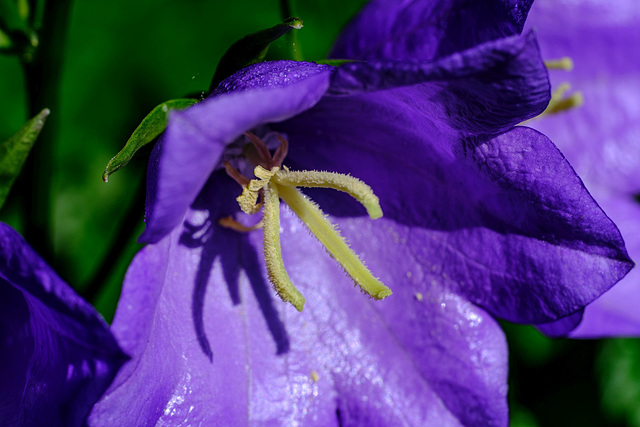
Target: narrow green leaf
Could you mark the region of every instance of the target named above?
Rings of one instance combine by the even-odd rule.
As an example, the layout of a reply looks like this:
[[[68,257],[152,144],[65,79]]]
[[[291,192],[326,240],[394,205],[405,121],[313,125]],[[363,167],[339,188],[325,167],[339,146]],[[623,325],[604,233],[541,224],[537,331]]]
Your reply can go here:
[[[222,57],[217,67],[209,90],[211,91],[216,88],[219,83],[239,70],[245,67],[263,60],[271,43],[286,34],[292,29],[298,29],[302,28],[302,20],[296,17],[292,17],[273,27],[248,35],[231,45]]]
[[[134,131],[122,150],[111,159],[107,165],[102,177],[104,182],[108,182],[108,179],[111,174],[128,164],[138,150],[151,142],[163,132],[167,125],[167,116],[169,111],[173,109],[183,109],[191,106],[197,103],[198,99],[192,99],[185,98],[166,101],[156,107],[144,118],[140,124]]]
[[[6,141],[0,144],[0,208],[2,207],[15,180],[21,171],[25,161],[47,118],[50,113],[50,109],[44,109],[37,115],[26,123],[16,134]]]

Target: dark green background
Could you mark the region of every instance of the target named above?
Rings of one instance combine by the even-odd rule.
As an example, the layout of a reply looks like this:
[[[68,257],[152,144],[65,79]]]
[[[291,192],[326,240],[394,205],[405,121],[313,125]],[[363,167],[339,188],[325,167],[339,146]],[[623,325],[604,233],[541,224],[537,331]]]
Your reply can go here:
[[[60,104],[50,107],[59,124],[55,132],[50,183],[53,199],[53,230],[54,254],[49,260],[66,280],[81,291],[96,280],[96,270],[104,257],[125,214],[132,206],[140,211],[145,200],[134,191],[144,178],[145,160],[143,156],[112,176],[108,184],[102,182],[101,175],[108,160],[119,150],[140,121],[155,106],[164,101],[207,89],[218,61],[229,45],[246,34],[274,25],[282,20],[278,0],[239,0],[231,2],[196,0],[85,1],[73,3],[66,36],[66,51],[57,53],[63,61]],[[640,425],[640,341],[631,339],[594,341],[549,340],[529,327],[503,324],[510,344],[510,397],[513,426],[618,425]],[[296,33],[305,60],[324,59],[337,33],[365,0],[311,0],[294,3],[294,12],[304,21],[305,27]],[[6,139],[24,123],[27,117],[23,74],[17,57],[0,56],[0,140]],[[109,286],[93,302],[109,322],[112,318],[126,266],[140,246],[135,243],[136,234],[121,252],[120,260],[105,279]],[[13,193],[0,218],[22,231],[24,225],[20,211],[20,198],[29,195]],[[272,47],[270,56],[287,55],[287,41],[281,40]],[[138,220],[138,233],[143,227]]]

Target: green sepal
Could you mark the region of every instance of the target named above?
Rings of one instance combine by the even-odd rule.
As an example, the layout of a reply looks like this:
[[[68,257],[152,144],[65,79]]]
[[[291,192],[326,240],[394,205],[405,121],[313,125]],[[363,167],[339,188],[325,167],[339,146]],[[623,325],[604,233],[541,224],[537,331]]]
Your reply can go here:
[[[0,208],[4,205],[10,190],[15,180],[21,171],[24,164],[33,145],[41,131],[46,119],[50,113],[50,109],[44,109],[37,115],[24,124],[18,132],[6,141],[0,144]]]
[[[215,89],[221,81],[232,75],[237,71],[245,67],[263,60],[266,55],[269,45],[274,41],[286,34],[292,29],[298,29],[302,28],[302,20],[296,17],[292,17],[273,27],[248,35],[231,45],[222,57],[217,67],[209,90],[211,91]]]
[[[197,103],[197,99],[182,98],[167,101],[157,106],[144,118],[140,124],[134,131],[126,143],[123,149],[110,160],[102,177],[104,182],[108,182],[109,176],[116,171],[128,164],[138,150],[151,142],[161,134],[165,129],[167,125],[167,117],[170,110],[175,109],[183,109],[191,106]]]

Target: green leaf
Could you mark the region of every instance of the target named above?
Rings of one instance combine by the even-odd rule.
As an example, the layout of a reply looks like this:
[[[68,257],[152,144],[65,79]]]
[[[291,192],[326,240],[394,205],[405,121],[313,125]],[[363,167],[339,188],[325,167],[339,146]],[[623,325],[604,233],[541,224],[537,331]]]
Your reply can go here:
[[[263,60],[271,43],[286,34],[292,29],[298,29],[302,28],[302,20],[296,17],[292,17],[273,27],[248,35],[231,45],[222,57],[217,67],[209,90],[211,91],[216,88],[219,83],[239,70],[245,67]]]
[[[123,167],[132,159],[136,152],[159,136],[165,129],[167,125],[167,116],[169,111],[173,109],[183,109],[191,106],[197,103],[197,99],[182,98],[167,101],[157,106],[144,118],[140,124],[134,131],[122,150],[111,159],[107,165],[102,177],[104,182],[108,182],[108,179],[111,174]]]
[[[47,118],[50,113],[50,109],[44,109],[40,113],[30,120],[12,137],[0,145],[0,209],[4,203],[15,180],[21,171],[27,157],[43,126]]]

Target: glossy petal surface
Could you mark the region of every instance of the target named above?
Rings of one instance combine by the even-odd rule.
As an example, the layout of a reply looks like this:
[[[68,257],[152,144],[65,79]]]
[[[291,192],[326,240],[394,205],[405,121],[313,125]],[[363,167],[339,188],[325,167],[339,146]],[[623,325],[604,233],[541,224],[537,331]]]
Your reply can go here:
[[[0,425],[60,425],[71,426],[82,425],[92,406],[108,386],[125,358],[101,317],[47,266],[16,232],[5,224],[0,223],[0,302],[2,306],[0,317],[0,354],[2,370],[0,392]]]
[[[555,87],[564,81],[584,94],[584,105],[577,109],[529,123],[551,137],[566,155],[596,199],[621,229],[632,259],[640,260],[640,205],[634,198],[640,191],[640,100],[637,96],[640,91],[640,22],[640,4],[632,0],[613,3],[597,0],[555,2],[540,0],[533,7],[528,25],[536,28],[544,58],[572,57],[575,67],[571,72],[554,71],[549,74]],[[569,336],[578,337],[593,337],[640,334],[640,321],[637,308],[640,304],[640,277],[635,269],[608,293],[586,308],[583,323]]]
[[[128,273],[113,331],[138,362],[124,368],[101,403],[93,410],[92,423],[116,425],[124,420],[140,424],[160,422],[193,424],[300,423],[307,425],[412,425],[435,424],[442,425],[506,423],[506,346],[500,329],[491,317],[456,294],[442,289],[436,275],[420,267],[405,244],[388,245],[398,231],[393,221],[376,221],[375,237],[385,242],[387,263],[375,272],[398,286],[398,298],[375,304],[355,290],[351,281],[290,213],[283,215],[283,256],[291,276],[309,300],[302,313],[274,298],[265,277],[263,262],[255,247],[260,245],[261,232],[242,235],[215,226],[216,218],[227,214],[237,191],[228,178],[218,172],[204,190],[181,231],[177,230],[157,245],[149,246],[139,254]],[[364,257],[375,256],[378,245],[372,245],[370,230],[363,230],[364,219],[346,219],[339,224],[355,248]],[[136,408],[123,409],[120,403],[141,395],[146,396]],[[130,324],[142,325],[132,332]],[[416,300],[417,289],[425,294]]]

